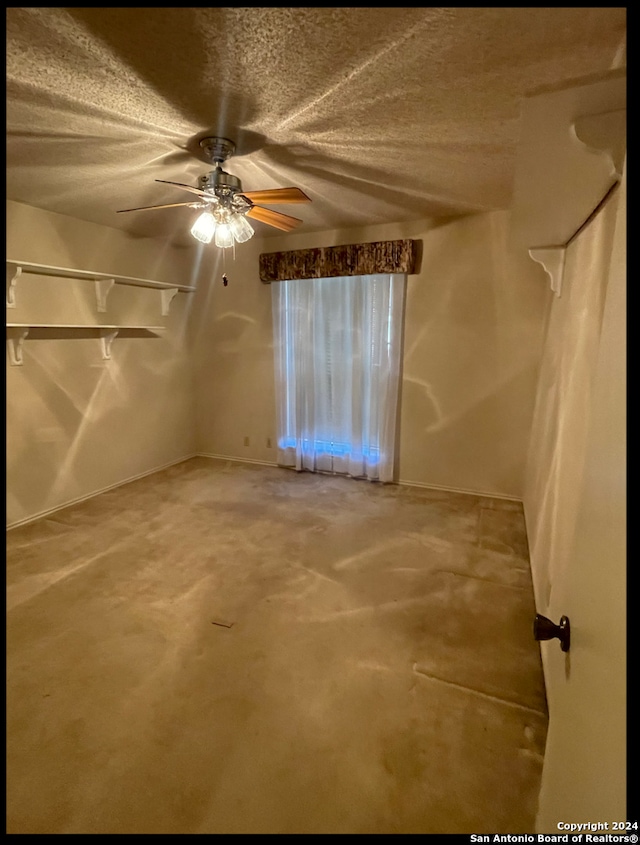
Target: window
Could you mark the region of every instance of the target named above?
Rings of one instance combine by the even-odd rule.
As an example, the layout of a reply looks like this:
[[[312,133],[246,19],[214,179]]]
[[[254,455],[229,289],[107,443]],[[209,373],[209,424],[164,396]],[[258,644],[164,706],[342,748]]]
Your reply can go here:
[[[381,481],[392,481],[394,472],[396,424],[401,357],[402,326],[406,273],[291,280],[272,283],[278,423],[278,463],[301,470],[334,472]]]

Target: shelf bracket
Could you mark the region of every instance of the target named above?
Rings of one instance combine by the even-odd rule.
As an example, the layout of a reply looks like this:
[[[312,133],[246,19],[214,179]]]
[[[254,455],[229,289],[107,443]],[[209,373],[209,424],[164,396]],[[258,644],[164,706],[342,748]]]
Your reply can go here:
[[[529,249],[529,254],[532,259],[543,266],[551,281],[551,288],[557,297],[561,296],[562,281],[564,269],[565,255],[565,246],[555,246],[553,247],[537,248]]]
[[[170,288],[164,289],[160,291],[161,297],[161,310],[162,316],[167,316],[169,313],[169,308],[172,301],[174,297],[178,294],[179,290],[176,286],[175,288]]]
[[[97,303],[97,311],[103,313],[107,311],[107,306],[106,306],[108,294],[115,283],[115,279],[96,279],[95,282],[96,297]]]
[[[9,264],[6,268],[6,307],[15,308],[16,304],[15,294],[17,282],[22,273],[22,267],[19,266],[15,267]]]
[[[13,366],[23,366],[23,343],[29,332],[29,328],[24,327],[7,329],[8,335],[7,340],[9,352],[10,364]]]
[[[102,358],[105,360],[111,360],[111,345],[118,334],[118,330],[101,330],[100,337],[102,352]]]
[[[599,114],[583,116],[575,119],[572,125],[573,133],[577,140],[590,150],[605,156],[608,158],[611,174],[619,181],[622,177],[626,147],[626,108]]]

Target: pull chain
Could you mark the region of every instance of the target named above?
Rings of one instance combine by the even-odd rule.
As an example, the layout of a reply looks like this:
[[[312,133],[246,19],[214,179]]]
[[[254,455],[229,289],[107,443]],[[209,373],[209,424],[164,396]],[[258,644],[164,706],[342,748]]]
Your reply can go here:
[[[223,249],[223,272],[222,276],[223,286],[227,286],[229,281],[225,271],[226,269],[226,251],[227,250]],[[235,240],[232,245],[233,255],[233,260],[235,263]]]

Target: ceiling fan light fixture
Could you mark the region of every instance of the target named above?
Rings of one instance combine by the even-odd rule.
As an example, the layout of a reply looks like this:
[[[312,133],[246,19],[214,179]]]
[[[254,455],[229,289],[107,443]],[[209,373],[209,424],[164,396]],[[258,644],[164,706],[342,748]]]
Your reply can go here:
[[[210,243],[216,230],[216,222],[214,216],[210,211],[206,210],[197,218],[190,231],[193,237],[205,244]]]
[[[243,243],[249,240],[254,235],[255,231],[244,215],[244,214],[236,212],[231,218],[229,225],[234,238],[239,243]]]
[[[229,223],[218,223],[215,230],[215,245],[221,248],[227,248],[233,246],[234,240],[234,236],[231,227]]]

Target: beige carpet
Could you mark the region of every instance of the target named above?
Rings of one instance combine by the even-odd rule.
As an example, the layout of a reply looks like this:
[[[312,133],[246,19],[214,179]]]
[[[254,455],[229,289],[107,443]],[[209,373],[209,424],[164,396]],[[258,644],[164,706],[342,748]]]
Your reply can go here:
[[[539,648],[532,635],[534,609],[522,508],[516,503],[197,457],[8,533],[7,826],[8,833],[513,833],[533,831],[547,721]]]

